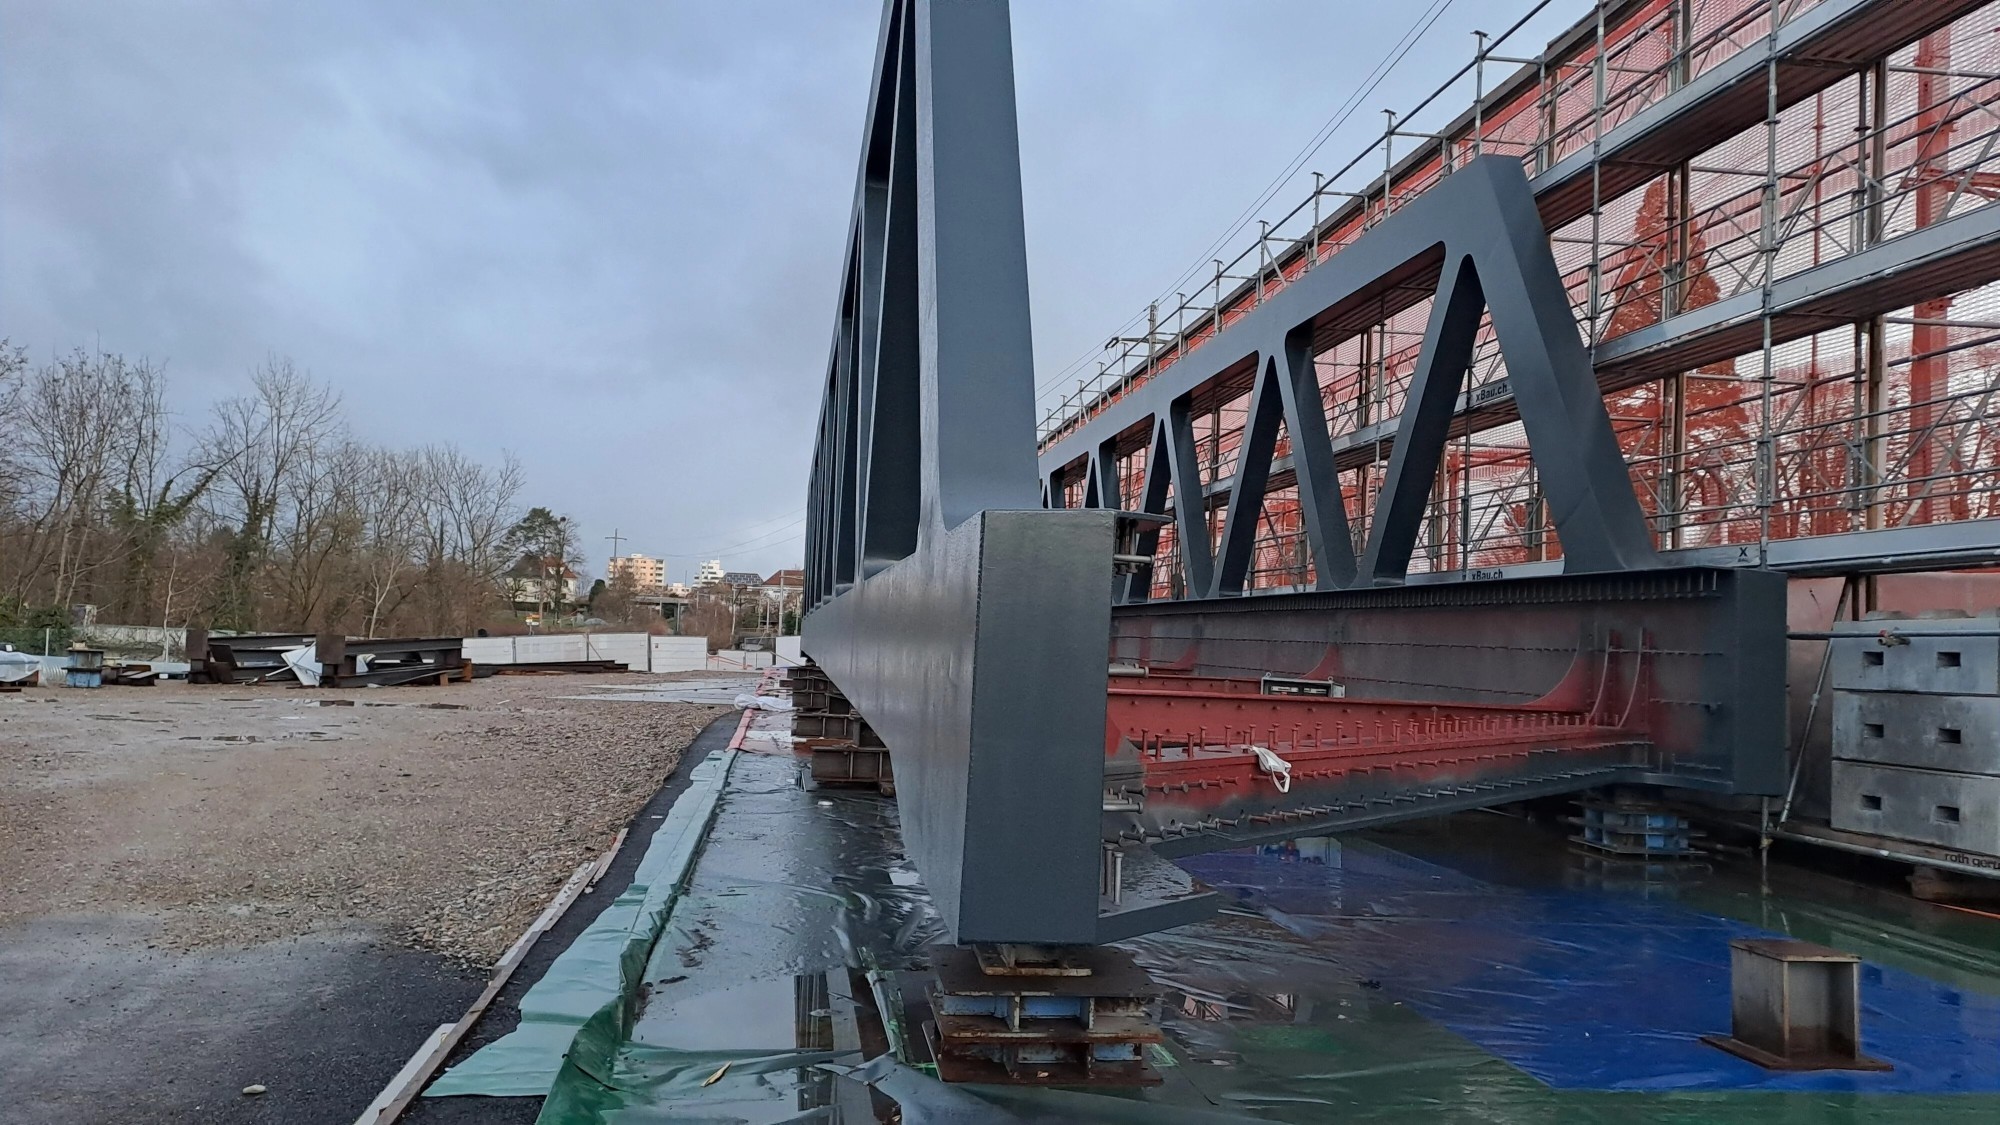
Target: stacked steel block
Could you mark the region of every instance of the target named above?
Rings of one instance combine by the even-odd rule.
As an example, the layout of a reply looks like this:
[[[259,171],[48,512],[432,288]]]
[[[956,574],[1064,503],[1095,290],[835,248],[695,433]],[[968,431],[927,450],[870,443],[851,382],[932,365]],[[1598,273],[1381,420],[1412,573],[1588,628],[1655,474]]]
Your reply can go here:
[[[1126,952],[1105,946],[1069,947],[1058,950],[986,946],[934,946],[931,951],[936,979],[929,994],[934,1018],[924,1028],[941,1078],[947,1081],[1044,1085],[1154,1085],[1162,1079],[1145,1058],[1149,1046],[1163,1040],[1153,1012],[1160,990]]]
[[[1692,845],[1693,832],[1686,817],[1668,810],[1657,801],[1638,794],[1618,790],[1608,798],[1592,796],[1581,800],[1580,834],[1572,838],[1574,842],[1594,852],[1621,859],[1650,860],[1690,858],[1696,854]]]
[[[893,770],[887,746],[822,670],[812,663],[791,669],[788,675],[794,705],[793,730],[797,746],[809,754],[812,780],[819,785],[873,787],[887,797],[895,794]]]
[[[1915,841],[1988,857],[2000,855],[2000,617],[1959,617],[1919,619],[1877,618],[1836,624],[1830,671],[1834,691],[1831,825],[1836,829]]]

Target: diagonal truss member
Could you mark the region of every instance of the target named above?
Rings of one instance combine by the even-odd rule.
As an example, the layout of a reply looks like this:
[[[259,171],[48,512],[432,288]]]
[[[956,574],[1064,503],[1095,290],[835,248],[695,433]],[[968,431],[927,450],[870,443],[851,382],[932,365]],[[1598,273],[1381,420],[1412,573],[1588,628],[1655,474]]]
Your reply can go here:
[[[1519,160],[1491,155],[1469,162],[1326,262],[1317,265],[1152,382],[1140,386],[1062,443],[1061,449],[1088,448],[1086,502],[1173,516],[1176,549],[1193,598],[1243,593],[1281,421],[1290,441],[1302,515],[1320,590],[1399,583],[1405,579],[1484,314],[1489,314],[1569,571],[1631,570],[1659,564]],[[1328,339],[1360,320],[1390,290],[1435,290],[1430,315],[1365,547],[1356,559],[1312,358]],[[1244,368],[1254,372],[1246,425],[1229,480],[1219,535],[1212,534],[1191,424],[1197,393],[1216,376]],[[1148,450],[1141,496],[1121,497],[1113,464],[1137,433]],[[1144,598],[1148,576],[1139,574],[1128,597]],[[1158,530],[1142,539],[1138,554],[1155,552]]]

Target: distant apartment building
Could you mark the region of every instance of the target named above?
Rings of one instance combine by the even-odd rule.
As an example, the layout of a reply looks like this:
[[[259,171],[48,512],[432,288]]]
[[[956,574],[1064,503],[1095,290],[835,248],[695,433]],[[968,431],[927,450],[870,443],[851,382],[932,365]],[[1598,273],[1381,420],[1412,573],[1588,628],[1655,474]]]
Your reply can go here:
[[[715,585],[723,580],[725,572],[719,559],[704,562],[698,567],[692,585],[697,588]]]
[[[665,560],[633,553],[623,556],[611,558],[607,566],[607,579],[614,582],[623,576],[639,589],[651,589],[663,587],[667,584]]]

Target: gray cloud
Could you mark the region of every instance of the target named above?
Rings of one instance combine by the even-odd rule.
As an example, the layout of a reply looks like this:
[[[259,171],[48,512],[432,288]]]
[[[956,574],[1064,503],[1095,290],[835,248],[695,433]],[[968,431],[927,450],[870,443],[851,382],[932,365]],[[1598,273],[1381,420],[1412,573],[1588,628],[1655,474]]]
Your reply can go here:
[[[616,525],[631,549],[676,554],[675,569],[736,543],[731,565],[766,570],[796,562],[805,468],[831,320],[878,11],[873,0],[723,4],[250,3],[0,0],[0,333],[45,354],[84,343],[165,360],[185,410],[238,391],[253,364],[275,351],[341,386],[356,431],[388,444],[452,441],[486,457],[517,451],[539,502],[580,516],[593,555]],[[1091,348],[1191,262],[1315,130],[1413,19],[1421,5],[1145,0],[1083,4],[1019,0],[1015,39],[1038,359],[1046,374]],[[1379,128],[1375,105],[1405,105],[1469,56],[1468,28],[1509,23],[1521,0],[1459,0],[1347,135]]]

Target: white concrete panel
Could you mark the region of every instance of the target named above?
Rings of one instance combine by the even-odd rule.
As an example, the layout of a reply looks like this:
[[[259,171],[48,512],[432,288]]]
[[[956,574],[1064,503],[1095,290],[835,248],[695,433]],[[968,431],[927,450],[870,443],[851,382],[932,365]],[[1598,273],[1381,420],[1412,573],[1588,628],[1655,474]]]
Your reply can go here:
[[[653,673],[703,670],[707,668],[708,656],[706,639],[702,637],[656,636],[650,638],[650,669]]]
[[[533,663],[556,661],[577,661],[587,659],[585,637],[580,634],[522,636],[514,638],[514,653],[516,662]]]
[[[479,666],[487,666],[514,662],[513,637],[476,637],[463,639],[463,652],[464,658]]]
[[[650,648],[648,635],[643,633],[585,634],[587,654],[584,659],[614,661],[626,665],[629,670],[643,672],[649,669]]]

